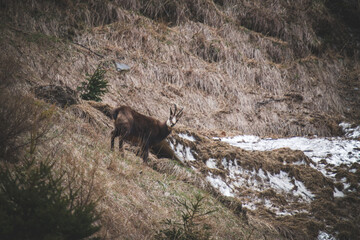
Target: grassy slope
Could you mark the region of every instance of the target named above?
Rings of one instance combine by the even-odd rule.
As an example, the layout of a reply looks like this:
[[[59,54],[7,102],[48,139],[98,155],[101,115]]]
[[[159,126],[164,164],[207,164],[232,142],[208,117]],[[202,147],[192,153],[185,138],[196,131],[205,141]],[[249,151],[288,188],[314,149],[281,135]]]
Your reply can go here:
[[[323,5],[311,5],[310,14],[304,14],[301,10],[309,1],[302,1],[293,9],[282,2],[262,8],[257,4],[239,4],[239,9],[232,9],[232,2],[218,1],[197,1],[176,7],[177,11],[174,19],[167,19],[168,6],[140,8],[141,1],[110,1],[82,3],[78,1],[13,1],[4,5],[1,26],[1,47],[6,56],[13,58],[23,66],[17,76],[27,81],[21,88],[30,92],[31,86],[53,83],[65,85],[75,89],[84,78],[86,73],[91,73],[101,61],[106,63],[111,86],[109,94],[105,96],[105,102],[113,106],[120,103],[130,105],[142,112],[162,119],[167,116],[169,103],[175,102],[187,108],[182,124],[204,130],[230,131],[236,130],[242,133],[265,135],[301,135],[308,134],[327,135],[339,133],[336,124],[342,114],[353,117],[359,113],[346,113],[347,101],[341,97],[338,88],[343,88],[343,93],[348,94],[348,88],[339,81],[357,73],[359,68],[358,63],[350,58],[343,52],[327,47],[324,38],[317,36],[312,27],[311,13],[324,13],[324,20],[328,17]],[[176,217],[174,198],[181,196],[190,199],[194,193],[201,192],[208,196],[207,208],[220,208],[208,221],[213,227],[213,234],[219,238],[229,239],[248,238],[252,228],[226,208],[206,191],[183,181],[196,174],[180,167],[165,159],[170,171],[162,174],[142,165],[140,160],[130,152],[123,160],[117,153],[108,152],[108,134],[111,123],[85,104],[75,109],[59,110],[63,116],[57,127],[63,133],[53,144],[58,149],[60,162],[65,167],[81,173],[88,185],[95,171],[94,189],[97,196],[103,196],[99,206],[104,211],[102,235],[110,238],[149,239],[159,227],[159,221],[169,216]],[[249,219],[252,224],[260,222],[252,235],[253,240],[265,234],[271,238],[279,239],[274,228],[258,219]],[[133,66],[131,71],[124,74],[117,73],[109,62],[115,59]],[[106,57],[102,59],[85,49],[70,42],[79,42]],[[307,27],[302,25],[304,19],[309,22]],[[358,104],[351,102],[356,111]]]
[[[180,166],[173,161],[164,159],[160,160],[152,159],[153,164],[167,165],[165,169],[159,172],[143,164],[141,159],[136,156],[128,147],[124,158],[117,152],[109,152],[108,134],[101,134],[102,130],[110,130],[106,125],[106,118],[101,119],[98,111],[85,104],[71,107],[64,111],[59,108],[58,112],[61,116],[57,124],[51,132],[49,136],[55,135],[52,141],[45,146],[43,153],[55,150],[59,168],[66,169],[70,172],[74,171],[81,176],[78,183],[93,189],[93,197],[100,197],[98,208],[103,214],[100,222],[103,226],[99,236],[110,239],[151,239],[158,229],[162,228],[160,222],[167,218],[180,220],[179,210],[182,209],[176,204],[177,199],[193,200],[195,195],[199,193],[206,197],[204,208],[208,210],[218,210],[206,218],[205,222],[212,227],[211,233],[215,239],[247,239],[251,235],[251,239],[258,239],[266,232],[275,238],[279,237],[276,232],[264,223],[263,225],[258,223],[257,229],[253,230],[254,226],[250,223],[255,221],[251,219],[247,220],[231,211],[209,192],[207,187],[194,183],[199,176],[192,170]],[[79,112],[86,113],[87,118],[79,118]]]
[[[75,89],[86,73],[91,73],[100,62],[107,62],[111,91],[104,100],[111,105],[126,104],[135,107],[145,113],[161,118],[167,115],[169,104],[174,102],[186,107],[183,124],[201,129],[236,130],[247,134],[270,135],[335,135],[340,133],[337,123],[345,116],[356,119],[357,113],[356,94],[353,93],[356,81],[350,89],[344,79],[355,74],[359,70],[355,55],[351,55],[344,50],[354,49],[353,41],[343,45],[341,37],[346,38],[346,34],[340,30],[344,28],[329,12],[322,2],[302,1],[296,6],[289,6],[286,1],[280,1],[275,4],[254,2],[250,3],[227,1],[184,1],[180,3],[169,1],[166,5],[161,1],[109,1],[84,3],[76,1],[45,2],[41,4],[37,1],[25,1],[28,9],[16,8],[16,2],[8,6],[7,20],[9,25],[20,31],[27,32],[21,54],[12,49],[8,52],[33,62],[34,66],[25,73],[33,75],[36,83],[45,82],[61,83]],[[49,51],[41,43],[47,35],[51,41],[71,39],[106,57],[101,58],[76,45],[65,42],[67,50]],[[127,74],[119,74],[110,63],[112,59],[127,64],[133,68]],[[319,23],[332,26],[337,31],[319,31]],[[351,90],[353,97],[343,98],[340,94],[348,94]]]

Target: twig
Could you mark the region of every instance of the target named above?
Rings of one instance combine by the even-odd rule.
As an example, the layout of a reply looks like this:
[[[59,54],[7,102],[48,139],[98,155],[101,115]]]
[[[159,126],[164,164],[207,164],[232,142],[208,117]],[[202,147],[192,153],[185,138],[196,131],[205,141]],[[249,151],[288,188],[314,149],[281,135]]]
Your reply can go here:
[[[81,44],[74,42],[72,42],[72,43],[81,47],[87,50],[92,53],[101,58],[104,58],[104,56],[95,52],[89,48]]]

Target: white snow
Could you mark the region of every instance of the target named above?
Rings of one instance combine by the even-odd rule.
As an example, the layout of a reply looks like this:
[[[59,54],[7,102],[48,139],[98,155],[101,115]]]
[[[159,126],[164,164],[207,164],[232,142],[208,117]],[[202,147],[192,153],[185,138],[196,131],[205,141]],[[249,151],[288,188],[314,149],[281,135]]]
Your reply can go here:
[[[360,137],[360,127],[354,128],[350,128],[349,124],[342,123],[341,125],[346,133],[345,138],[336,137],[330,138],[314,138],[298,137],[274,139],[269,138],[263,139],[256,136],[251,136],[247,135],[243,136],[229,137],[221,138],[220,140],[234,146],[242,148],[246,150],[270,151],[272,150],[282,148],[289,148],[293,150],[301,150],[316,163],[323,159],[324,159],[329,163],[337,166],[341,164],[349,165],[355,162],[360,162],[360,141],[352,138]],[[319,164],[318,168],[325,176],[332,177],[334,176],[326,170],[324,165]],[[305,162],[301,161],[295,164],[306,164]]]
[[[288,216],[297,214],[302,213],[308,213],[308,211],[306,210],[289,210],[291,211],[281,208],[283,209],[281,209],[272,203],[273,202],[268,199],[265,199],[263,205],[270,210],[276,214],[276,215],[281,216]]]
[[[182,144],[177,143],[175,147],[172,142],[169,141],[169,143],[170,147],[174,150],[175,154],[182,162],[189,161],[196,161],[196,160],[191,151],[190,147],[183,146]]]
[[[197,141],[196,140],[193,136],[182,133],[179,133],[178,136],[189,141],[193,142]]]
[[[269,177],[269,181],[272,188],[275,188],[286,192],[290,191],[293,187],[293,185],[291,182],[291,180],[286,172],[280,171],[280,173],[279,174],[271,175]]]
[[[301,213],[309,213],[307,210],[303,209],[286,209],[286,206],[278,206],[270,200],[265,198],[263,199],[256,197],[250,197],[252,198],[241,196],[240,199],[242,203],[242,207],[244,207],[248,209],[254,211],[255,209],[256,211],[259,206],[262,206],[268,209],[274,213],[278,216],[288,216],[295,215]]]
[[[256,205],[252,202],[242,202],[242,207],[244,207],[250,210],[255,211],[257,209]]]
[[[317,239],[318,240],[336,240],[336,238],[330,234],[327,233],[322,231],[319,231],[319,233]]]
[[[216,164],[216,159],[210,158],[206,163],[206,164],[208,168],[217,169]]]
[[[294,138],[274,139],[260,139],[256,142],[239,142],[234,138],[222,138],[221,140],[230,144],[247,150],[270,151],[275,149],[284,148],[289,148],[293,150],[299,150],[303,151],[306,155],[316,162],[320,161],[322,159],[326,159],[330,163],[335,165],[339,165],[342,163],[348,164],[356,161],[360,161],[360,151],[354,150],[356,148],[360,148],[360,141],[354,140],[345,140],[338,138],[317,138],[293,137]]]
[[[222,162],[223,167],[228,170],[228,183],[233,189],[246,187],[250,187],[254,190],[259,191],[263,191],[268,188],[272,188],[280,193],[290,193],[294,195],[300,197],[306,201],[310,201],[316,196],[307,189],[303,183],[289,176],[288,172],[281,171],[277,174],[272,174],[263,170],[264,169],[259,169],[257,173],[256,169],[250,170],[245,169],[238,165],[237,160],[228,160],[224,158]]]
[[[307,200],[311,200],[316,196],[313,194],[308,190],[307,190],[303,183],[295,179],[294,184],[291,182],[293,179],[289,177],[288,173],[281,171],[279,172],[281,173],[273,175],[269,174],[268,174],[270,182],[271,187],[285,192],[292,192],[294,195],[302,197],[302,198]],[[297,188],[297,190],[294,190],[295,185]]]
[[[214,177],[212,173],[208,173],[210,174],[206,177],[206,179],[212,186],[220,191],[222,195],[232,197],[234,197],[233,190],[222,180],[220,176],[218,176]]]
[[[183,163],[184,161],[182,157],[182,154],[180,150],[181,149],[177,149],[179,148],[175,147],[173,143],[169,141],[170,148],[171,147],[174,151],[175,154]]]
[[[191,150],[190,147],[186,147],[185,150],[185,160],[190,161],[196,161],[196,160],[192,153],[191,154]]]
[[[349,189],[351,185],[351,184],[347,182],[347,178],[345,177],[343,177],[340,181],[342,184],[343,182],[344,190],[351,190]]]
[[[339,127],[340,125],[345,133],[345,136],[348,138],[360,138],[360,126],[354,127],[356,128],[351,128],[351,124],[347,123],[343,123],[345,122],[341,123],[340,122]]]
[[[307,165],[307,164],[303,158],[302,160],[291,163],[294,165]]]
[[[256,143],[260,141],[261,139],[260,137],[251,135],[240,135],[238,136],[230,137],[234,142],[241,143]],[[220,140],[224,141],[224,139],[230,139],[228,138],[220,138],[214,137],[214,139],[219,140]]]
[[[344,197],[345,196],[343,192],[339,190],[335,187],[334,191],[334,195],[333,193],[334,197]]]
[[[347,183],[343,183],[344,187],[345,190],[349,188],[350,188],[351,184]]]

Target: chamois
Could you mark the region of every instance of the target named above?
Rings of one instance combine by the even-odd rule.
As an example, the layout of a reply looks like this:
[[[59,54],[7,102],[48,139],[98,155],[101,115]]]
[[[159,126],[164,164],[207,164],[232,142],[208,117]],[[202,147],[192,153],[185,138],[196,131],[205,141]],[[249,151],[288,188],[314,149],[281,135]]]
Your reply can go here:
[[[164,123],[158,120],[148,116],[141,114],[134,110],[130,107],[126,106],[122,106],[117,108],[113,110],[112,116],[114,120],[114,125],[115,129],[111,133],[111,150],[115,149],[114,148],[114,141],[116,137],[119,137],[119,150],[122,151],[123,141],[126,140],[134,144],[139,144],[141,147],[141,156],[146,164],[150,147],[160,142],[168,136],[171,132],[174,125],[178,122],[181,117],[183,113],[183,108],[178,113],[176,104],[174,104],[174,112],[170,106],[170,116]]]

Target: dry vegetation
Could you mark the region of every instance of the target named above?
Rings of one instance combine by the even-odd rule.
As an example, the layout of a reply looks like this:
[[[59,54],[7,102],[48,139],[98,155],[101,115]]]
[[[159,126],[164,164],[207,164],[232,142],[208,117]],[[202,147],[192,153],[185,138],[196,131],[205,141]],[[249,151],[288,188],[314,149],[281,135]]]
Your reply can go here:
[[[211,227],[211,234],[217,239],[232,239],[247,238],[252,231],[253,236],[261,236],[261,230],[254,231],[243,218],[236,215],[208,191],[210,187],[194,172],[170,160],[152,158],[151,165],[156,171],[142,163],[142,159],[134,154],[136,150],[126,145],[125,157],[121,158],[119,153],[109,151],[109,135],[100,133],[99,128],[105,128],[109,133],[110,127],[105,123],[110,120],[99,121],[99,111],[85,104],[70,107],[73,109],[81,109],[85,114],[79,115],[79,110],[73,111],[67,111],[59,110],[61,117],[54,131],[62,134],[46,145],[47,149],[55,148],[59,166],[69,172],[77,172],[82,177],[77,180],[79,184],[91,188],[94,196],[99,196],[98,209],[102,213],[100,223],[103,226],[98,236],[105,239],[152,239],[158,230],[162,228],[161,221],[167,218],[178,219],[180,209],[177,203],[179,199],[193,200],[195,194],[201,194],[206,197],[204,209],[217,209],[217,211],[206,218],[205,222]],[[92,121],[94,116],[98,122]]]
[[[358,210],[356,210],[360,197],[357,189],[343,198],[337,198],[333,196],[334,188],[344,189],[340,179],[344,178],[350,179],[351,185],[359,189],[357,182],[360,179],[358,175],[359,164],[355,163],[351,166],[340,166],[333,170],[337,181],[327,178],[320,172],[310,166],[316,164],[301,151],[284,148],[271,151],[246,151],[212,139],[187,128],[185,129],[177,129],[176,133],[171,136],[170,141],[178,151],[184,151],[182,145],[189,148],[196,161],[186,161],[186,164],[192,166],[204,177],[213,176],[229,184],[232,180],[241,182],[230,186],[232,191],[237,191],[236,196],[248,210],[247,216],[255,218],[251,223],[256,226],[256,222],[260,221],[260,226],[269,225],[287,239],[316,239],[320,230],[333,231],[329,228],[337,229],[339,239],[356,239],[358,233]],[[288,192],[280,192],[273,187],[266,187],[260,176],[264,171],[266,176],[281,174],[289,175],[295,181],[300,181],[314,195],[311,201],[307,201],[297,195],[293,195]],[[184,139],[179,133],[191,136],[196,140],[192,141]],[[239,178],[234,177],[235,171],[231,169],[242,169]],[[274,214],[278,211],[283,212],[296,212],[296,214]],[[214,167],[210,167],[207,163],[210,159],[214,159]],[[352,167],[356,171],[349,171]],[[282,178],[282,185],[286,180]],[[204,135],[210,135],[206,131]],[[265,202],[271,202],[270,206]],[[296,190],[301,187],[297,185]]]
[[[214,0],[177,1],[145,0],[84,1],[80,0],[43,1],[31,0],[4,1],[0,2],[0,47],[3,51],[0,67],[1,73],[1,155],[8,154],[29,143],[21,133],[34,128],[28,120],[45,117],[43,109],[56,116],[41,132],[50,140],[39,144],[38,156],[54,155],[58,168],[68,172],[70,180],[94,193],[93,198],[99,198],[98,209],[102,214],[100,221],[102,227],[98,235],[105,239],[151,239],[161,227],[160,221],[169,218],[178,219],[177,199],[191,199],[199,193],[206,197],[205,208],[218,210],[203,221],[210,225],[213,239],[274,239],[288,238],[301,239],[315,236],[318,230],[324,228],[324,214],[326,223],[348,236],[355,233],[354,224],[336,220],[337,216],[357,213],[341,210],[341,206],[354,206],[358,201],[357,195],[335,203],[325,201],[327,192],[319,194],[326,204],[319,200],[311,206],[315,213],[315,220],[306,222],[309,215],[293,218],[276,218],[264,210],[245,217],[240,204],[222,197],[207,184],[203,178],[207,172],[203,162],[210,155],[221,157],[225,154],[240,156],[249,168],[263,166],[274,172],[282,168],[276,161],[289,155],[297,157],[297,153],[288,151],[272,153],[268,156],[220,148],[212,142],[201,146],[187,144],[204,154],[197,166],[202,170],[198,173],[171,160],[152,157],[150,165],[145,167],[129,145],[124,159],[109,150],[109,134],[113,125],[108,117],[110,108],[124,103],[143,113],[163,120],[172,102],[186,108],[181,123],[183,128],[210,133],[232,134],[236,133],[269,136],[319,135],[328,136],[341,134],[338,123],[345,120],[355,122],[360,120],[359,89],[359,37],[356,27],[348,24],[349,20],[333,13],[339,2],[302,0],[294,4],[284,0],[274,1]],[[89,102],[83,102],[61,109],[34,98],[34,88],[50,84],[76,89],[88,74],[92,73],[100,63],[105,67],[110,92],[103,97],[105,105]],[[318,189],[310,179],[315,178],[324,181],[317,173],[306,174],[306,169],[294,168],[286,170],[305,181],[310,189]],[[113,61],[129,64],[132,68],[127,72],[115,71]],[[11,125],[18,126],[15,137],[2,131]],[[13,89],[21,90],[21,98],[12,98]],[[12,149],[5,149],[3,142],[11,142]],[[356,176],[349,175],[353,182],[359,181]],[[333,188],[332,184],[325,182],[327,189]],[[16,110],[11,104],[22,107]],[[14,85],[10,83],[15,80],[20,82]],[[350,229],[347,234],[345,225]]]
[[[112,106],[124,103],[151,115],[161,117],[166,113],[170,102],[180,103],[188,109],[184,123],[202,129],[238,130],[243,133],[262,135],[314,135],[327,136],[341,133],[335,126],[343,116],[356,120],[357,112],[347,109],[358,109],[356,97],[342,98],[358,85],[357,77],[351,77],[352,89],[348,87],[349,83],[344,80],[357,73],[358,65],[358,50],[355,39],[351,40],[342,22],[334,17],[322,1],[302,1],[293,6],[285,1],[250,2],[246,1],[121,1],[91,1],[87,4],[80,1],[41,2],[35,1],[24,1],[29,8],[24,14],[14,6],[22,0],[6,4],[6,26],[11,23],[11,28],[5,28],[7,42],[11,39],[22,39],[24,44],[17,43],[4,47],[6,51],[18,56],[26,67],[30,61],[39,70],[25,69],[36,83],[59,83],[75,89],[86,73],[92,73],[100,61],[107,63],[111,91],[104,100]],[[113,59],[132,66],[131,71],[124,74],[116,72],[112,64]],[[74,41],[103,56],[102,58],[68,41]],[[333,26],[332,31],[324,29],[322,25]],[[345,91],[339,92],[339,87]]]

